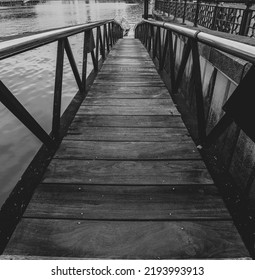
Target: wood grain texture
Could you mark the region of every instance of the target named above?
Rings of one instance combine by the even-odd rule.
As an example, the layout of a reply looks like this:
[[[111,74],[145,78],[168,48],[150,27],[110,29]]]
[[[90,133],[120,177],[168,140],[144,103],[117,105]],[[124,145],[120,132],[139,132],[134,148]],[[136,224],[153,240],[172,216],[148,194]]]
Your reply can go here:
[[[163,85],[164,87],[164,84],[160,77],[155,75],[149,76],[137,76],[115,75],[102,75],[98,77],[97,77],[94,82],[96,84],[105,84],[107,85],[109,83],[113,84],[118,83],[129,83],[127,84],[136,83],[138,84],[143,83],[147,83],[148,86],[152,85],[150,84]]]
[[[165,85],[162,81],[152,80],[147,80],[149,81],[143,80],[137,80],[129,81],[131,80],[121,81],[103,81],[99,80],[94,82],[95,85],[100,85],[98,84],[109,86],[113,86],[130,87],[128,86],[137,87],[152,87],[150,86],[164,87]]]
[[[136,99],[140,99],[144,98],[148,99],[157,98],[157,99],[162,98],[169,98],[169,93],[165,87],[126,87],[114,86],[116,87],[97,84],[92,86],[86,98],[86,99],[91,98],[113,98]]]
[[[174,107],[174,102],[170,99],[134,99],[136,100],[128,99],[120,99],[116,98],[112,99],[101,99],[91,98],[87,98],[83,101],[82,106],[112,106],[125,107],[129,107],[136,108],[136,107],[140,108],[145,107],[149,110],[156,107],[160,109],[165,107],[167,111],[169,108]]]
[[[249,256],[236,230],[231,221],[187,221],[153,222],[99,221],[61,220],[33,219],[23,219],[18,226],[9,243],[4,254],[48,256],[89,258],[94,258],[145,259],[199,259],[244,257]]]
[[[41,183],[36,189],[21,221],[12,236],[4,253],[7,258],[35,259],[66,258],[93,259],[111,258],[128,259],[225,259],[248,258],[249,255],[207,170],[164,84],[161,80],[148,54],[138,39],[122,39],[115,45],[72,123],[67,134],[50,164]]]
[[[121,127],[123,128],[128,127],[132,128],[138,127],[143,128],[141,127],[161,128],[165,127],[166,128],[185,128],[184,124],[180,116],[173,116],[175,117],[169,116],[120,116],[96,115],[81,115],[77,114],[72,123],[70,128],[74,129],[79,126],[84,127]]]
[[[150,87],[149,89],[145,88],[132,87],[124,88],[119,87],[115,88],[111,87],[110,88],[98,86],[98,87],[94,86],[89,92],[86,98],[87,99],[93,98],[100,99],[109,99],[113,98],[124,99],[129,99],[133,100],[138,99],[168,99],[169,97],[169,93],[163,87],[159,89],[158,87]],[[146,89],[144,90],[141,89]]]
[[[188,160],[184,161],[120,161],[94,160],[63,160],[54,159],[49,166],[48,170],[45,175],[44,183],[69,183],[92,184],[128,184],[126,185],[138,184],[155,185],[160,184],[164,185],[185,184],[214,184],[203,162],[201,161],[192,161]]]
[[[101,69],[101,71],[107,71],[107,73],[117,73],[122,72],[120,73],[127,72],[143,72],[157,73],[155,67],[147,66],[139,66],[139,68],[136,64],[136,66],[128,65],[113,65],[115,64],[108,65],[104,64]]]
[[[144,116],[153,115],[169,115],[180,116],[180,114],[177,110],[175,106],[170,107],[162,106],[162,105],[146,107],[147,106],[140,107],[124,106],[120,107],[116,106],[102,106],[92,105],[90,106],[81,106],[77,114],[100,115],[118,115],[116,116],[123,115],[139,115],[141,116],[146,115]]]
[[[213,219],[230,219],[230,216],[215,186],[189,185],[185,186],[179,185],[171,186],[153,186],[95,185],[88,185],[42,184],[37,189],[23,217],[44,218],[60,218],[79,219],[86,220],[91,219],[95,220],[99,219],[106,220],[176,220],[195,219],[199,220],[204,219],[208,220]]]
[[[171,145],[167,142],[120,142],[88,141],[70,141],[64,140],[61,144],[59,149],[55,155],[55,158],[84,159],[113,159],[134,160],[151,159],[149,160],[158,159],[201,159],[200,155],[192,141],[184,143],[171,143]]]
[[[133,141],[142,142],[146,139],[147,142],[162,142],[164,141],[178,143],[190,141],[191,138],[188,133],[186,129],[180,128],[157,128],[143,127],[145,128],[137,127],[95,127],[97,128],[92,127],[72,126],[69,130],[67,135],[64,139],[73,140],[78,140],[101,141]]]

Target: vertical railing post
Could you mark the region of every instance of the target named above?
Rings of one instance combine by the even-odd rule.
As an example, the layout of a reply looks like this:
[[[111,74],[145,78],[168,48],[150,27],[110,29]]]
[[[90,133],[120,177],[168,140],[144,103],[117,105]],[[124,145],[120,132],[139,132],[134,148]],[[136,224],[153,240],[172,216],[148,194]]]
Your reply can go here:
[[[177,13],[178,0],[175,0],[175,6],[174,19],[176,19]]]
[[[168,4],[169,2],[168,7],[168,17],[170,17],[170,12],[172,0],[169,0]]]
[[[87,67],[87,55],[89,51],[88,44],[89,46],[90,35],[90,31],[88,30],[84,32],[84,41],[83,52],[83,56],[82,73],[82,83],[84,90],[84,95],[86,95],[86,83]]]
[[[151,51],[153,48],[153,38],[154,34],[153,36],[154,32],[153,27],[152,25],[149,25],[150,33],[149,41],[148,50],[151,55]]]
[[[107,27],[105,23],[104,28],[104,47],[106,45],[107,52],[111,51],[110,50],[109,45],[109,34],[107,32]]]
[[[110,23],[108,23],[108,28],[109,42],[109,43],[112,48],[113,44],[112,31],[111,25],[112,27],[112,24]]]
[[[204,143],[206,136],[206,129],[205,116],[204,107],[203,94],[201,76],[201,71],[199,55],[198,42],[194,39],[191,40],[192,55],[193,63],[193,67],[192,71],[194,76],[194,86],[196,102],[197,120],[198,130],[198,134],[200,142],[200,143]]]
[[[182,23],[185,24],[186,10],[187,4],[187,0],[185,0],[184,3],[183,14],[183,18]]]
[[[250,9],[250,8],[252,4],[249,0],[246,4],[246,8],[243,13],[243,15],[240,26],[239,35],[247,36],[249,31],[249,27],[251,22],[252,12],[254,11]]]
[[[54,96],[53,107],[53,112],[52,129],[52,133],[53,139],[58,140],[59,136],[60,124],[61,108],[62,88],[63,75],[64,55],[64,39],[60,39],[58,42],[57,53],[56,67],[55,78]]]
[[[211,29],[214,30],[218,29],[216,27],[217,16],[218,10],[218,2],[217,0],[215,7],[214,6],[214,11],[212,21],[212,25]]]
[[[149,7],[148,2],[150,0],[144,0],[144,19],[148,19],[148,11]]]
[[[157,51],[158,37],[158,28],[157,26],[156,32],[154,36],[153,49],[153,57],[152,55],[153,59],[156,58]]]
[[[198,21],[199,12],[200,0],[197,0],[196,7],[195,15],[194,24],[194,25],[192,26],[197,27]]]
[[[96,38],[96,59],[98,62],[99,58],[99,50],[100,40],[99,42],[100,38],[100,26],[97,27]]]
[[[161,37],[161,28],[159,27],[157,27],[158,31],[158,57],[159,65],[159,69],[162,69],[162,52]]]
[[[165,30],[166,34],[165,32],[165,41],[162,43],[164,44],[163,53],[161,60],[160,66],[159,69],[161,71],[163,70],[165,65],[167,52],[169,43],[169,33],[168,35],[169,31],[167,30]]]

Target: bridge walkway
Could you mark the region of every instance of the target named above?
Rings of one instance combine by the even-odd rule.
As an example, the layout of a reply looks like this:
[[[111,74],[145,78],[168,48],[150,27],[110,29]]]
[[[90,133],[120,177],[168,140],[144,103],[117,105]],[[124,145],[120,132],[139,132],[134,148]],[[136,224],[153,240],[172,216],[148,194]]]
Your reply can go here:
[[[146,50],[138,40],[129,38],[119,40],[109,55],[71,125],[68,132],[48,168],[43,180],[36,190],[22,218],[5,249],[4,255],[44,258],[62,257],[67,258],[173,259],[216,258],[241,258],[250,257],[216,188],[168,92]]]

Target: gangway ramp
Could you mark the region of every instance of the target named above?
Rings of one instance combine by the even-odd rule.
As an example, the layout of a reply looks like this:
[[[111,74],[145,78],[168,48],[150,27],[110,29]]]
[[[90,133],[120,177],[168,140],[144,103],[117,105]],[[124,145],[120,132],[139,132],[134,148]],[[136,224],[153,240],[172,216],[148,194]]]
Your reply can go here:
[[[243,243],[204,163],[184,124],[180,115],[146,50],[138,39],[126,38],[119,40],[110,53],[79,110],[51,163],[41,183],[37,188],[21,220],[13,234],[5,250],[4,255],[49,258],[61,257],[68,258],[167,259],[211,259],[242,258],[250,257]]]

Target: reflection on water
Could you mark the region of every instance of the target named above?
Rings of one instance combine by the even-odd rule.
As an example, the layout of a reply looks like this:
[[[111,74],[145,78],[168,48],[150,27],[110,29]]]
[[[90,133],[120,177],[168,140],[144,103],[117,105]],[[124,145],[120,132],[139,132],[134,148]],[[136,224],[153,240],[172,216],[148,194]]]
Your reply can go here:
[[[134,3],[130,4],[123,1],[49,1],[32,6],[1,9],[0,16],[0,41],[7,36],[77,24],[91,21],[114,18],[120,21],[124,17],[129,23],[135,23],[141,20],[141,16],[143,11],[143,2]],[[36,119],[45,130],[49,132],[51,128],[54,81],[56,57],[56,42],[52,44],[0,61],[0,78],[9,88],[26,108]],[[39,148],[41,144],[11,113],[0,104],[0,167],[0,206],[1,206]],[[63,98],[62,111],[64,110],[77,90],[67,59],[65,56],[64,76],[63,83]],[[77,35],[69,39],[80,71],[81,73],[81,59],[82,35]]]

